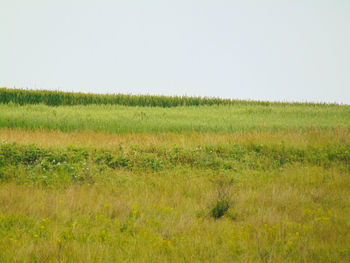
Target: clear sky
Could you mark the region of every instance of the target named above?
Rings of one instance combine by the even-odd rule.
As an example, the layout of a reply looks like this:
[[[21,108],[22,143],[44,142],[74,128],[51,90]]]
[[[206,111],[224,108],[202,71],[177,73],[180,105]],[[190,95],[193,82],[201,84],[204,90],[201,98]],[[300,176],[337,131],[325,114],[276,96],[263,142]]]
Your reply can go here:
[[[280,101],[294,101],[333,102],[350,104],[350,0],[269,0],[132,0],[70,0],[21,0],[0,0],[0,86],[36,89],[47,89],[101,93],[120,93],[209,96],[229,98]]]

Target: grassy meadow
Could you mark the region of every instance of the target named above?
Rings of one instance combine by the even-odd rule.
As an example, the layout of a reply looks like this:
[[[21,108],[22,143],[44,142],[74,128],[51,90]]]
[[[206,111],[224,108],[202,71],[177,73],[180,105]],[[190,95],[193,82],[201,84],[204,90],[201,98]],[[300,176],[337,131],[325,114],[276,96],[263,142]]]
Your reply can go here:
[[[123,104],[116,97],[106,96],[114,103],[104,103],[101,95],[55,93],[32,91],[0,89],[0,262],[350,262],[350,105],[246,102],[177,98],[171,105],[172,97],[154,97],[158,105],[143,104],[139,101],[153,101],[140,97],[128,99],[133,103]],[[56,104],[48,103],[48,98],[55,98]],[[202,101],[198,105],[187,101]]]
[[[312,105],[294,105],[288,106],[281,104],[264,106],[260,105],[240,105],[234,106],[230,105],[198,106],[183,106],[167,108],[157,107],[135,107],[115,105],[93,105],[61,106],[55,107],[44,105],[29,105],[19,106],[15,104],[1,104],[0,109],[0,127],[13,128],[58,130],[66,132],[87,130],[88,131],[98,131],[112,133],[133,133],[188,132],[204,132],[225,133],[253,131],[274,131],[285,130],[332,129],[350,126],[350,106],[324,105],[320,106]]]

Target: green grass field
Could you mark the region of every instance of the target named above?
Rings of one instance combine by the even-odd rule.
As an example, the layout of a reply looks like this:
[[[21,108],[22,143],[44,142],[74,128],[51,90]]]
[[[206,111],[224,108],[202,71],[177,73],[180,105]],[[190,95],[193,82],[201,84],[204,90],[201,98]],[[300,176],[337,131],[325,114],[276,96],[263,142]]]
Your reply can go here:
[[[306,130],[311,128],[320,129],[331,129],[341,127],[350,127],[350,106],[325,105],[321,106],[309,105],[294,105],[274,104],[267,106],[256,105],[218,106],[185,106],[168,108],[154,107],[133,107],[109,105],[65,106],[52,107],[44,105],[27,105],[21,106],[2,104],[0,108],[0,127],[35,129],[41,128],[67,131],[84,130],[101,131],[113,133],[146,132],[146,133],[194,131],[199,132],[219,132],[230,133],[239,131],[266,130],[272,130],[301,129]]]
[[[20,91],[21,96],[6,97],[0,105],[0,262],[350,262],[350,105],[298,104],[251,102],[222,104],[208,100],[202,105],[185,106],[179,97],[177,107],[158,107],[95,104],[83,105],[50,105],[30,103],[25,91]],[[41,102],[52,95],[46,93]],[[173,99],[166,97],[164,105]],[[89,101],[88,95],[80,95]]]

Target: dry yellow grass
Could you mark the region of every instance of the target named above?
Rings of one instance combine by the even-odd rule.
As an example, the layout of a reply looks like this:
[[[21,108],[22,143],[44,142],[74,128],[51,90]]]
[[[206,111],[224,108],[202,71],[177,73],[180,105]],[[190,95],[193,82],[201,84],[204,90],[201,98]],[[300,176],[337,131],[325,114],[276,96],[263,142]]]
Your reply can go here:
[[[224,133],[201,133],[195,132],[167,133],[169,132],[151,134],[147,133],[125,134],[113,134],[101,132],[86,131],[68,132],[64,132],[52,130],[34,130],[18,129],[0,128],[0,141],[15,142],[23,144],[36,144],[44,146],[67,146],[71,145],[82,146],[105,147],[114,147],[122,144],[126,145],[130,144],[143,146],[148,145],[175,145],[188,148],[202,144],[210,144],[212,145],[237,143],[242,144],[252,143],[261,144],[280,144],[291,145],[297,147],[301,147],[309,145],[322,146],[331,144],[336,145],[346,145],[350,144],[350,130],[347,128],[340,128],[325,130],[310,129],[305,131],[292,130],[286,131],[252,131],[238,132],[230,134]]]

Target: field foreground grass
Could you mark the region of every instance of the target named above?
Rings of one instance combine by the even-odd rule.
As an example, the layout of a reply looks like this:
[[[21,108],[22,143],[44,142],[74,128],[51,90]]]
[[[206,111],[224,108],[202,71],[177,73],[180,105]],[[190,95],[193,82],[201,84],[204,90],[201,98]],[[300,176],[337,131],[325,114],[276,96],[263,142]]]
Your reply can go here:
[[[65,133],[61,131],[9,129],[0,129],[0,171],[1,175],[0,200],[0,262],[348,262],[350,255],[350,165],[349,129],[237,133],[233,134],[198,133],[117,134],[86,132]],[[227,201],[229,207],[222,217],[215,218],[212,211],[221,201]]]

